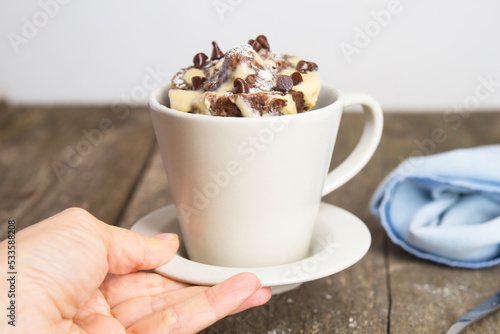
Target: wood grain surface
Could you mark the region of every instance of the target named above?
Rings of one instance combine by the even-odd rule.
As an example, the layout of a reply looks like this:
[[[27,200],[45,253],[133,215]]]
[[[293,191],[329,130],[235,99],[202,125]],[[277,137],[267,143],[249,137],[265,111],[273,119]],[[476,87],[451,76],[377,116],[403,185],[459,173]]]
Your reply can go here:
[[[276,296],[267,304],[223,319],[202,333],[443,333],[463,314],[500,289],[500,266],[478,270],[468,270],[451,268],[416,258],[390,242],[380,224],[369,212],[368,203],[373,192],[382,179],[404,159],[413,156],[500,142],[500,113],[444,114],[385,114],[385,130],[380,146],[368,165],[356,177],[323,200],[352,212],[366,223],[372,235],[372,244],[366,256],[353,266],[335,275],[304,284],[292,291]],[[16,219],[19,229],[28,226],[70,206],[81,206],[108,223],[128,228],[138,219],[148,213],[172,202],[147,109],[135,109],[126,114],[107,108],[59,107],[10,107],[4,104],[0,109],[0,234],[4,238],[8,219]],[[333,167],[346,156],[358,141],[364,118],[359,114],[346,114],[343,119],[332,162]],[[464,333],[499,333],[500,311],[468,328]]]

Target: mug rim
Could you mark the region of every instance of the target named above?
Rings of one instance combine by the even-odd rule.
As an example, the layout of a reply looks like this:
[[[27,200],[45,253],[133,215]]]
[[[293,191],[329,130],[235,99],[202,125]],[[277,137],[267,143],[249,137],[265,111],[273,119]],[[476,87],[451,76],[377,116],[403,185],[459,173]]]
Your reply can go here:
[[[175,117],[201,121],[200,120],[210,121],[217,120],[217,122],[241,122],[244,120],[255,122],[261,121],[262,122],[266,122],[273,119],[285,117],[287,118],[296,117],[313,117],[309,115],[327,112],[334,106],[342,104],[341,109],[343,108],[343,93],[339,90],[328,84],[322,84],[320,94],[326,89],[332,92],[337,97],[334,101],[319,108],[296,114],[280,115],[276,115],[264,117],[232,117],[214,116],[201,114],[197,114],[176,110],[166,106],[159,102],[159,97],[163,94],[168,92],[171,87],[171,83],[167,83],[155,89],[150,95],[148,103],[150,110],[163,114]]]

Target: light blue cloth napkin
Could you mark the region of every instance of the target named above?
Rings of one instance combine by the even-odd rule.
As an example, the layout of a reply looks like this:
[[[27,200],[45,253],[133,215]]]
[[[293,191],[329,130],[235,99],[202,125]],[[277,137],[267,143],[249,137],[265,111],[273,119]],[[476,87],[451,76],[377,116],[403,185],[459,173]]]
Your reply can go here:
[[[383,181],[375,192],[371,201],[371,210],[380,220],[392,241],[411,253],[419,257],[451,266],[470,268],[481,268],[500,264],[500,144],[466,149],[460,149],[430,156],[416,157],[405,160]]]

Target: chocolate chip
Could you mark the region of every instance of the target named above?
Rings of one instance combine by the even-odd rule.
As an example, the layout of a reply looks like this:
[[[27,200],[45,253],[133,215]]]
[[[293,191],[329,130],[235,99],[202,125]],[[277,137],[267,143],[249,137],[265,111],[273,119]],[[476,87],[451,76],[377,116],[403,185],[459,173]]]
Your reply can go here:
[[[294,86],[299,84],[299,83],[303,81],[302,75],[298,72],[295,72],[291,74],[291,78],[293,82],[293,84]]]
[[[220,49],[218,45],[215,41],[212,41],[213,48],[211,56],[211,60],[215,60],[224,57],[224,54]]]
[[[300,73],[305,73],[308,71],[315,71],[318,69],[318,65],[316,63],[302,60],[298,62],[296,68]]]
[[[307,71],[308,67],[307,62],[301,60],[297,63],[296,68],[299,72],[305,73]]]
[[[259,35],[256,39],[257,42],[263,47],[269,50],[270,50],[270,47],[266,36],[262,35]]]
[[[257,78],[255,74],[251,74],[250,76],[249,74],[245,80],[249,88],[253,88],[255,85]]]
[[[247,93],[249,93],[249,90],[248,86],[244,80],[240,78],[236,78],[233,83],[234,86],[233,91],[234,94]]]
[[[195,76],[191,78],[192,82],[192,86],[193,90],[198,90],[206,80],[206,78],[205,77]]]
[[[294,84],[293,85],[293,81],[291,77],[287,75],[280,75],[277,80],[277,86],[278,90],[279,90],[286,93],[292,89]]]
[[[198,53],[194,56],[193,61],[195,69],[196,68],[200,68],[207,62],[205,61],[209,58],[203,53]]]
[[[248,44],[250,44],[256,53],[257,52],[262,48],[262,45],[258,42],[256,40],[250,39],[248,42]]]

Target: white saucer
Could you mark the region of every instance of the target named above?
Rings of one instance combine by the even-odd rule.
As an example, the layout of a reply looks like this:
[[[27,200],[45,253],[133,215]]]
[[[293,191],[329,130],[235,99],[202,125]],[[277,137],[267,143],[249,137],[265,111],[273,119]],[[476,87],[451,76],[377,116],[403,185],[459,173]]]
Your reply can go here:
[[[347,211],[335,206],[321,202],[310,250],[310,256],[303,260],[282,265],[268,267],[248,268],[233,268],[208,265],[188,260],[182,241],[182,237],[177,219],[175,207],[171,205],[158,209],[143,217],[132,226],[131,230],[150,236],[167,232],[178,233],[181,245],[178,252],[170,262],[155,269],[157,273],[176,280],[197,285],[214,285],[240,272],[251,272],[257,275],[265,286],[271,287],[273,293],[280,293],[292,289],[305,282],[325,277],[342,271],[360,260],[367,252],[371,243],[371,235],[365,224],[358,218]]]

